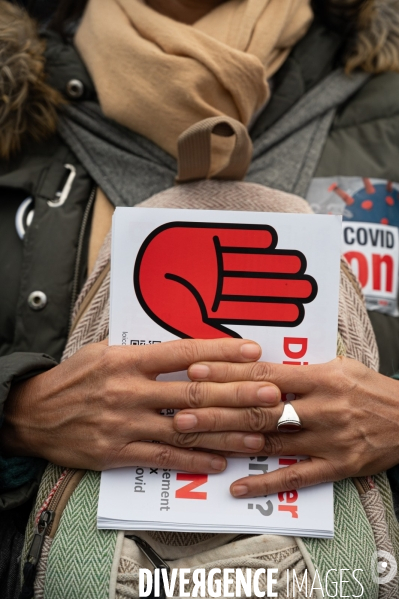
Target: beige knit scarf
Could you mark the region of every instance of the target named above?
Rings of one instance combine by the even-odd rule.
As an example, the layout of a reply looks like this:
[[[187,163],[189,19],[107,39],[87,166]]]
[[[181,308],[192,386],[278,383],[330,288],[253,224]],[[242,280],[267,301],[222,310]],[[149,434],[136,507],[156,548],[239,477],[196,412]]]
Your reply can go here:
[[[270,93],[267,81],[283,63],[294,44],[305,34],[312,20],[311,0],[227,0],[193,25],[186,25],[160,14],[145,4],[144,0],[90,0],[75,38],[75,44],[93,78],[103,112],[108,117],[153,141],[173,156],[177,156],[177,140],[180,134],[195,123],[208,117],[226,115],[232,117],[247,126],[254,114],[266,104]]]

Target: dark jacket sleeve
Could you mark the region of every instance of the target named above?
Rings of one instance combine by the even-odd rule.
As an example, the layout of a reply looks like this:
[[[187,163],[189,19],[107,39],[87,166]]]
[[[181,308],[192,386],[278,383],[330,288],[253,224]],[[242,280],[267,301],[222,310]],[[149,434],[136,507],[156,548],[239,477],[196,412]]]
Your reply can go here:
[[[12,457],[4,457],[0,456],[0,510],[7,510],[25,503],[37,488],[40,477],[45,465],[44,461],[36,458]],[[0,358],[0,426],[3,419],[2,415],[5,402],[8,396],[12,383],[25,380],[48,370],[57,365],[54,359],[44,354],[19,352],[8,355]]]

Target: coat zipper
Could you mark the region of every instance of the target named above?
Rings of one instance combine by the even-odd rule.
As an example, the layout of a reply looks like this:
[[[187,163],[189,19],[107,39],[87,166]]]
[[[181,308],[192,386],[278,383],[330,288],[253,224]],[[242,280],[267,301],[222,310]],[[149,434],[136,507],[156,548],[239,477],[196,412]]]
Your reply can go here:
[[[43,545],[48,529],[52,522],[55,514],[49,510],[45,510],[41,514],[37,525],[32,543],[30,548],[28,557],[23,570],[23,585],[18,599],[32,599],[34,596],[34,584],[36,576],[37,567],[40,557],[42,551]]]
[[[48,503],[40,514],[36,525],[33,539],[23,569],[23,585],[18,599],[32,599],[34,595],[34,584],[38,565],[41,555],[45,538],[50,535],[55,517],[56,510],[64,492],[77,471],[76,469],[68,469],[61,483]]]
[[[75,304],[78,294],[79,282],[81,267],[81,263],[83,247],[87,225],[92,207],[96,196],[97,187],[95,184],[91,191],[88,202],[85,209],[80,230],[77,250],[74,271],[74,275],[72,289],[69,323],[69,332],[72,325],[73,313]]]
[[[67,469],[66,473],[58,488],[56,490],[53,496],[50,500],[44,511],[42,513],[47,510],[52,512],[55,515],[56,510],[61,499],[63,495],[71,480],[77,471],[76,469]],[[52,528],[53,522],[52,520],[45,534],[50,535]]]

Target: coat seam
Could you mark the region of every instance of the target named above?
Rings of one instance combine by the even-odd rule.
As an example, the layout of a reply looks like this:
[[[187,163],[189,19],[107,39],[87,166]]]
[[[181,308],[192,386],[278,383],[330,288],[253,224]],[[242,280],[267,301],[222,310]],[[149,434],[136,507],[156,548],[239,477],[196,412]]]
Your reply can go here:
[[[393,118],[399,118],[399,111],[398,111],[393,114],[394,115],[373,118],[363,122],[339,126],[335,126],[331,129],[331,133],[342,130],[353,128],[360,128],[365,125],[374,123],[379,121],[390,120]]]

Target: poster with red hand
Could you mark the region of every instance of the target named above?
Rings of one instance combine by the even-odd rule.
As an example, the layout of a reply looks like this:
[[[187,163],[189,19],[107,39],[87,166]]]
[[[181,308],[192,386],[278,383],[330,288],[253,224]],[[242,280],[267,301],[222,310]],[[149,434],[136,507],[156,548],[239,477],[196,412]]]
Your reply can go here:
[[[117,208],[113,220],[111,285],[110,344],[125,345],[144,345],[182,338],[201,338],[240,337],[256,340],[262,347],[264,360],[300,364],[325,362],[335,357],[337,332],[339,280],[342,226],[340,216],[268,213],[130,208]]]
[[[141,345],[158,343],[181,338],[201,338],[240,337],[257,341],[262,347],[262,360],[295,365],[327,362],[336,356],[342,223],[340,216],[160,209],[117,208],[113,219],[111,273],[110,345]],[[228,458],[228,468],[220,475],[207,475],[176,472],[165,469],[133,467],[102,472],[97,524],[99,528],[123,530],[152,530],[258,534],[273,534],[332,538],[334,528],[333,505],[333,485],[329,483],[252,500],[237,501],[229,493],[230,484],[241,477],[269,472],[301,460],[304,456],[256,457]],[[161,376],[167,379],[183,379],[187,374],[181,372]],[[163,410],[166,416],[173,414],[173,410]]]

